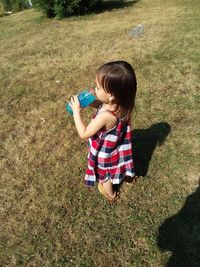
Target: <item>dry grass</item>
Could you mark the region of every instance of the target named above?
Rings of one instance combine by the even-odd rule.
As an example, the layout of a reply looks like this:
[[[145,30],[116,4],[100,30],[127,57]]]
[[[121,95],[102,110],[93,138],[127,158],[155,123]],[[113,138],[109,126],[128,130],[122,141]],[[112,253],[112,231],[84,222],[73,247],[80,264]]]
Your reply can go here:
[[[200,255],[199,246],[199,211],[196,206],[200,203],[199,189],[190,196],[195,201],[188,212],[188,201],[184,204],[186,197],[192,193],[198,185],[199,169],[199,100],[199,20],[198,13],[199,5],[198,1],[183,1],[145,0],[129,6],[82,17],[70,18],[61,21],[55,20],[47,20],[34,10],[23,11],[8,17],[0,18],[0,86],[1,160],[0,164],[1,174],[1,266],[96,266],[100,267],[109,266],[165,266],[168,261],[169,266],[198,266]],[[129,61],[135,68],[138,77],[137,114],[133,118],[134,134],[133,138],[134,154],[137,174],[142,175],[136,184],[129,186],[123,185],[121,189],[121,198],[117,205],[109,206],[95,190],[89,193],[83,184],[84,171],[86,166],[86,143],[81,141],[77,135],[72,118],[66,114],[65,105],[71,95],[93,84],[96,68],[104,62],[120,58]],[[166,242],[161,225],[172,234],[178,232],[178,225],[184,225],[184,240],[181,233],[175,250],[173,237]],[[135,25],[144,24],[144,35],[139,38],[130,38],[128,33]],[[179,211],[178,221],[172,230],[163,221],[174,214],[175,219]],[[90,119],[92,110],[84,110],[86,122]],[[185,212],[183,217],[181,209]]]

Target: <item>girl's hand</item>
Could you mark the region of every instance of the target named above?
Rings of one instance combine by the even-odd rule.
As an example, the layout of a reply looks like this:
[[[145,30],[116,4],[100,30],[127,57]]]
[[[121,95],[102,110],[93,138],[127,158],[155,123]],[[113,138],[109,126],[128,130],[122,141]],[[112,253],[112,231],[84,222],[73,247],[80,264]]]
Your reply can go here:
[[[71,106],[73,113],[80,113],[81,109],[80,103],[78,99],[78,97],[79,96],[75,95],[71,97],[71,102],[70,100]]]

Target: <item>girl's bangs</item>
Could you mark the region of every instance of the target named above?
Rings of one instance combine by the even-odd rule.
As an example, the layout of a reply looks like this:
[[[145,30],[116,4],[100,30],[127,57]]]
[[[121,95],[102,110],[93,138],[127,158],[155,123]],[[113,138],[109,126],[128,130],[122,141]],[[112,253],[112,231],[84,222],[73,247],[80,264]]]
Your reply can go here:
[[[108,92],[108,69],[106,68],[102,68],[104,67],[100,68],[97,72],[96,76],[100,86],[107,92]]]

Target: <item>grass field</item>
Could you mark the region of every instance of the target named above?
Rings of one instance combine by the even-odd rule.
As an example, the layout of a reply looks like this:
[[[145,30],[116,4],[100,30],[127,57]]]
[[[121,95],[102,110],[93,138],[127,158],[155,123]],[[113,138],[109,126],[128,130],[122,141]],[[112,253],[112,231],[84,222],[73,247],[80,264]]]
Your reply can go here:
[[[157,267],[161,266],[176,267],[200,267],[200,189],[199,185],[200,149],[199,145],[200,135],[200,76],[200,54],[199,50],[200,36],[200,19],[199,14],[200,4],[199,0],[142,0],[122,7],[106,10],[97,14],[65,19],[61,21],[53,19],[47,21],[38,11],[28,10],[0,19],[0,129],[1,151],[0,155],[1,221],[0,266],[23,266],[116,267]],[[130,185],[122,184],[120,200],[114,206],[106,202],[95,187],[90,193],[83,183],[87,153],[85,141],[81,141],[77,135],[73,120],[65,111],[65,104],[71,95],[94,84],[95,71],[102,63],[118,59],[128,60],[135,68],[138,81],[138,91],[136,105],[137,110],[132,119],[134,156],[136,172],[139,177],[136,183]],[[144,33],[140,38],[129,37],[129,31],[138,24],[144,24]],[[89,109],[83,111],[86,123],[90,120],[93,110]]]

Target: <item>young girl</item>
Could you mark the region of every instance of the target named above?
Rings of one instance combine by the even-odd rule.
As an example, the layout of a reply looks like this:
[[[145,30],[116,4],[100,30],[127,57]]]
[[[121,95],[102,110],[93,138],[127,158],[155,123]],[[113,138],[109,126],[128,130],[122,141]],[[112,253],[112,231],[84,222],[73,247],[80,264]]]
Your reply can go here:
[[[130,64],[124,61],[115,61],[104,64],[97,70],[95,82],[96,83],[95,94],[98,101],[95,102],[98,108],[96,113],[89,125],[85,126],[82,120],[80,113],[81,109],[80,104],[76,95],[71,98],[71,104],[75,123],[79,136],[83,139],[89,139],[88,167],[86,171],[85,182],[87,186],[94,186],[95,182],[98,182],[98,189],[110,202],[117,198],[118,194],[113,185],[122,183],[126,176],[134,177],[134,172],[132,156],[132,150],[130,120],[130,116],[134,106],[137,87],[135,72]]]

